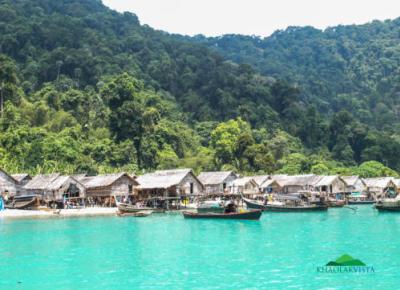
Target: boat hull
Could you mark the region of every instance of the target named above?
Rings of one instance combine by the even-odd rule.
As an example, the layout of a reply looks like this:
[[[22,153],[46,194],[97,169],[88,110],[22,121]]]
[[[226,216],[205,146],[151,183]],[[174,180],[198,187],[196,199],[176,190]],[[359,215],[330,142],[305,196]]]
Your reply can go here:
[[[21,196],[23,197],[16,197],[12,204],[6,204],[5,207],[9,209],[30,209],[38,205],[39,200],[37,196],[25,196],[27,197]]]
[[[248,209],[263,210],[265,210],[265,205],[262,204],[255,201],[250,200],[245,198],[242,198],[246,205]]]
[[[143,211],[151,211],[154,213],[163,213],[166,211],[163,209],[154,208],[146,207],[137,207],[132,205],[120,203],[118,203],[117,206],[119,212],[123,214],[130,213],[135,213]]]
[[[328,210],[328,206],[324,205],[314,206],[293,206],[283,206],[269,205],[267,204],[264,211],[277,212],[315,212],[326,211]]]
[[[235,213],[225,213],[221,214],[217,213],[202,213],[184,212],[182,213],[185,218],[192,219],[227,219],[248,220],[259,220],[262,214],[262,210],[254,210],[250,211]]]
[[[118,212],[117,215],[121,217],[146,217],[152,214],[152,211],[140,211],[142,212],[138,211],[140,212],[124,213]]]
[[[351,205],[364,205],[373,204],[376,202],[374,201],[348,201],[348,204]]]
[[[220,213],[220,214],[224,213],[224,209],[225,210],[222,206],[221,208],[214,207],[210,208],[212,207],[208,208],[197,208],[197,212],[200,213]]]
[[[346,202],[341,200],[336,200],[338,201],[329,201],[328,203],[329,207],[344,207],[346,204]]]
[[[400,206],[390,206],[378,205],[379,204],[375,205],[375,208],[379,211],[396,212],[400,212]]]

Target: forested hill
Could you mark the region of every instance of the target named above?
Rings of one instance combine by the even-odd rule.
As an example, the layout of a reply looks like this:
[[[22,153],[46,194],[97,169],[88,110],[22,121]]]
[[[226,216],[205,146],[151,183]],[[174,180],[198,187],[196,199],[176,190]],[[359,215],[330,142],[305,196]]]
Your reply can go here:
[[[247,60],[242,65],[230,60],[204,43],[165,33],[141,24],[135,14],[114,12],[97,0],[0,0],[0,92],[5,106],[0,118],[0,166],[11,172],[107,172],[120,170],[137,171],[185,166],[201,170],[233,169],[245,173],[255,172],[318,173],[358,173],[365,176],[390,174],[397,175],[381,164],[364,162],[371,160],[379,161],[394,169],[400,169],[400,136],[394,131],[377,131],[346,111],[341,111],[328,117],[312,104],[301,99],[302,85],[300,81],[292,85],[276,75],[260,73]]]
[[[400,18],[392,21],[376,21],[363,25],[353,25],[332,27],[323,31],[310,27],[290,27],[285,30],[276,32],[269,37],[263,38],[238,35],[229,35],[213,38],[198,37],[190,39],[205,43],[235,62],[252,64],[262,75],[285,79],[301,88],[302,98],[310,103],[316,104],[321,112],[328,113],[337,112],[344,108],[350,111],[354,117],[370,125],[380,129],[395,126],[399,129],[398,123],[400,119],[399,109],[400,103]]]

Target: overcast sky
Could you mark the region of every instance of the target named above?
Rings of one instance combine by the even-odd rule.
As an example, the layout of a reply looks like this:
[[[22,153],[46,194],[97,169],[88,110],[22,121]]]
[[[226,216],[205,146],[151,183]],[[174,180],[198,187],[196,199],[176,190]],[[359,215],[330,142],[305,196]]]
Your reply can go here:
[[[369,22],[375,19],[383,20],[388,19],[393,19],[400,16],[400,0],[103,0],[104,4],[119,11],[129,11],[135,13],[139,18],[142,24],[147,24],[154,28],[170,32],[190,35],[201,34],[212,36],[230,33],[234,33],[267,36],[277,29],[284,29],[289,26],[301,26],[310,25],[320,28],[342,24],[359,24]]]

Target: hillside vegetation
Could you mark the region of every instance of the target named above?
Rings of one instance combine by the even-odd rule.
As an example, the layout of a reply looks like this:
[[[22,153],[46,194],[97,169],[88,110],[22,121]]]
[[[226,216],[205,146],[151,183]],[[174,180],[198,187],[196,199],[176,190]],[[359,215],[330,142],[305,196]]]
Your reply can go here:
[[[397,174],[381,164],[400,170],[400,137],[397,133],[396,118],[382,114],[382,126],[375,126],[374,116],[362,118],[354,112],[353,107],[345,103],[336,108],[329,104],[329,113],[322,104],[333,97],[331,90],[322,89],[314,94],[305,93],[311,85],[305,80],[297,80],[280,73],[270,73],[277,67],[266,62],[269,69],[262,69],[248,52],[248,58],[243,59],[210,46],[211,40],[190,39],[156,30],[141,24],[134,14],[113,12],[97,0],[0,0],[0,91],[4,105],[0,123],[0,166],[11,172],[79,172],[146,171],[161,168],[190,167],[201,170],[234,169],[243,173],[268,172],[304,173],[355,173],[367,176],[383,174]],[[389,104],[387,93],[375,94],[382,104]],[[350,102],[365,99],[343,93],[343,99]],[[315,81],[324,82],[324,75],[317,73]],[[265,53],[259,56],[260,63],[265,63]]]

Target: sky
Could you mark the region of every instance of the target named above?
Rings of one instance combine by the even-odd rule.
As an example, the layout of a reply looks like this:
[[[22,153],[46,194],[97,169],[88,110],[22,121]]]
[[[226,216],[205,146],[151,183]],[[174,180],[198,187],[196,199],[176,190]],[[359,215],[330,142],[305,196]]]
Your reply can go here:
[[[231,33],[263,36],[267,36],[279,29],[284,29],[290,26],[304,26],[309,25],[323,29],[329,26],[335,26],[341,24],[360,24],[369,22],[375,19],[379,20],[392,19],[400,17],[400,0],[103,0],[104,5],[121,12],[128,11],[135,13],[139,17],[141,24],[147,24],[151,27],[173,33],[189,35],[203,34],[207,36],[214,36]]]

